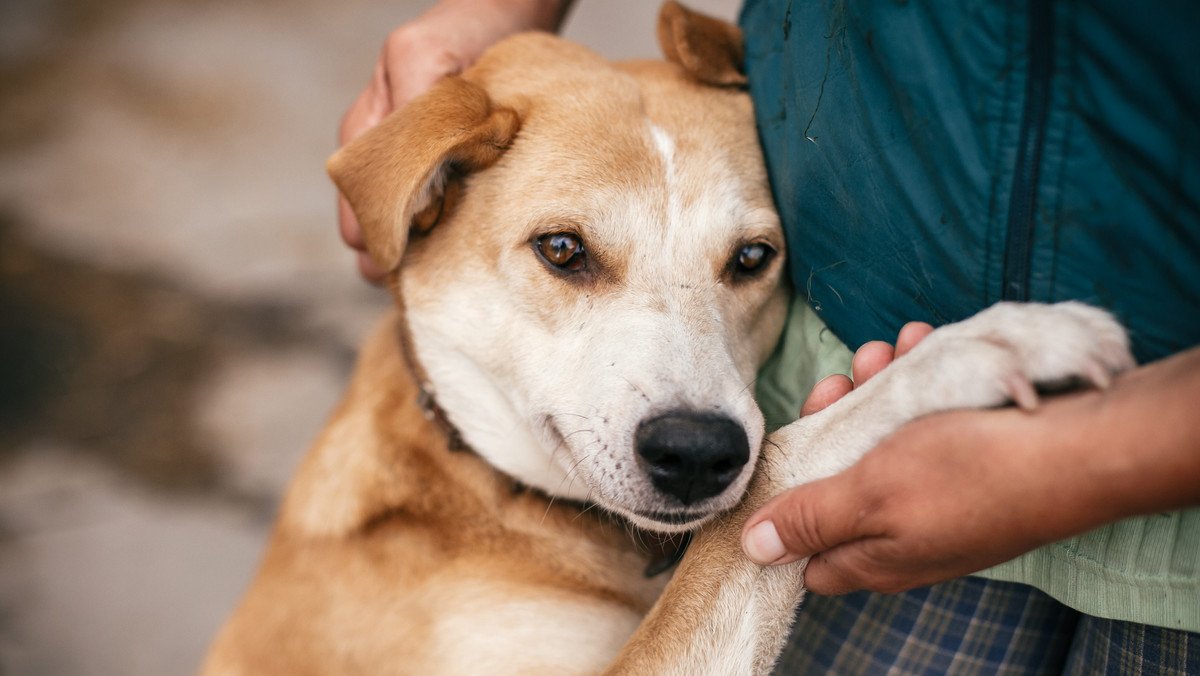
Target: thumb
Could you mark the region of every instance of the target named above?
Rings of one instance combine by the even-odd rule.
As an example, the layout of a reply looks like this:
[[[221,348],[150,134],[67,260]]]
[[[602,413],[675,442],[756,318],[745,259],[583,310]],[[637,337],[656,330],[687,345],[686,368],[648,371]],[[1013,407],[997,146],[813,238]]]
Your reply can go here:
[[[742,546],[747,558],[760,565],[783,565],[822,552],[858,537],[859,513],[839,477],[831,477],[794,488],[775,497],[749,518],[742,532]]]
[[[435,50],[406,55],[399,63],[394,63],[387,71],[389,75],[387,86],[390,110],[397,110],[413,99],[429,90],[445,77],[460,74],[472,61],[456,53],[445,50]]]

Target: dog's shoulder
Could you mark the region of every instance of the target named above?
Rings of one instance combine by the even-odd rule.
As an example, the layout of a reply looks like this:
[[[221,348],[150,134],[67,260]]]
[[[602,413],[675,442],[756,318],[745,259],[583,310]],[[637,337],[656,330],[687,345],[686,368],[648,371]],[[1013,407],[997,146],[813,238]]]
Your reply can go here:
[[[303,461],[288,493],[272,539],[249,592],[215,644],[203,673],[295,673],[301,666],[341,664],[340,645],[361,644],[360,657],[386,662],[389,655],[406,654],[418,665],[423,654],[438,663],[431,672],[443,673],[444,660],[511,649],[511,645],[481,643],[475,651],[451,651],[439,641],[462,640],[462,628],[481,623],[512,632],[512,608],[526,608],[537,621],[524,621],[531,632],[539,627],[574,636],[567,644],[581,645],[598,623],[614,624],[613,636],[626,636],[660,593],[665,580],[640,578],[647,559],[622,524],[604,513],[520,487],[468,450],[452,450],[441,427],[427,418],[418,400],[421,391],[403,355],[401,322],[395,313],[386,318],[363,347],[349,391]],[[360,618],[372,618],[371,627],[359,626]]]
[[[348,391],[313,444],[293,480],[281,510],[279,530],[299,536],[339,537],[356,532],[383,514],[401,507],[423,491],[436,490],[437,484],[428,480],[428,475],[436,470],[433,459],[446,452],[446,442],[415,405],[419,389],[403,357],[400,315],[393,311],[384,318],[363,346]]]

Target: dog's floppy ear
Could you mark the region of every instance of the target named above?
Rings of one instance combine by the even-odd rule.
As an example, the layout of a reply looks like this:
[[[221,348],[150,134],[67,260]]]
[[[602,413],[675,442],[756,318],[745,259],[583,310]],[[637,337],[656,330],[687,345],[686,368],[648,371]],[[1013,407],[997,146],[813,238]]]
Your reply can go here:
[[[411,227],[428,230],[440,216],[447,179],[453,175],[483,169],[495,162],[511,143],[519,127],[519,116],[510,108],[495,106],[484,89],[455,75],[446,78],[334,154],[327,162],[327,171],[352,208],[360,225],[369,254],[381,269],[393,272],[399,265]]]
[[[743,54],[743,38],[741,30],[735,25],[691,10],[671,0],[667,0],[660,9],[657,31],[660,46],[667,60],[679,64],[694,77],[705,84],[720,86],[744,87],[748,80],[742,70]]]

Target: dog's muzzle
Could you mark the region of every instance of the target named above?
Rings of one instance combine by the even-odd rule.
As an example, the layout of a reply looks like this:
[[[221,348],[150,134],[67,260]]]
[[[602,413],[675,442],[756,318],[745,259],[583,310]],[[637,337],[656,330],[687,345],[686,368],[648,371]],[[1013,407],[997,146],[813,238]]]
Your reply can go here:
[[[738,477],[750,457],[748,438],[742,426],[730,418],[686,411],[674,411],[642,422],[635,433],[637,452],[654,487],[663,493],[673,497],[686,506],[720,494]]]

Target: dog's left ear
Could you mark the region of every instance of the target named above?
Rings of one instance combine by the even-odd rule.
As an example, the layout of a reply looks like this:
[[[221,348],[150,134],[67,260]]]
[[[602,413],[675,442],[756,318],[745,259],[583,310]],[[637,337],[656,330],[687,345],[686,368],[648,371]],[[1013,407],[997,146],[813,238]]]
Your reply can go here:
[[[667,60],[679,64],[700,82],[714,86],[743,87],[748,83],[742,68],[743,56],[743,38],[741,30],[735,25],[691,10],[672,0],[667,0],[660,9],[657,32],[659,44]]]
[[[381,269],[390,272],[399,267],[411,228],[428,229],[440,218],[447,183],[457,175],[487,168],[509,147],[519,128],[519,117],[513,109],[494,105],[487,93],[479,86],[456,76],[446,78],[334,154],[326,164],[327,171],[351,206],[360,225],[370,256]]]

